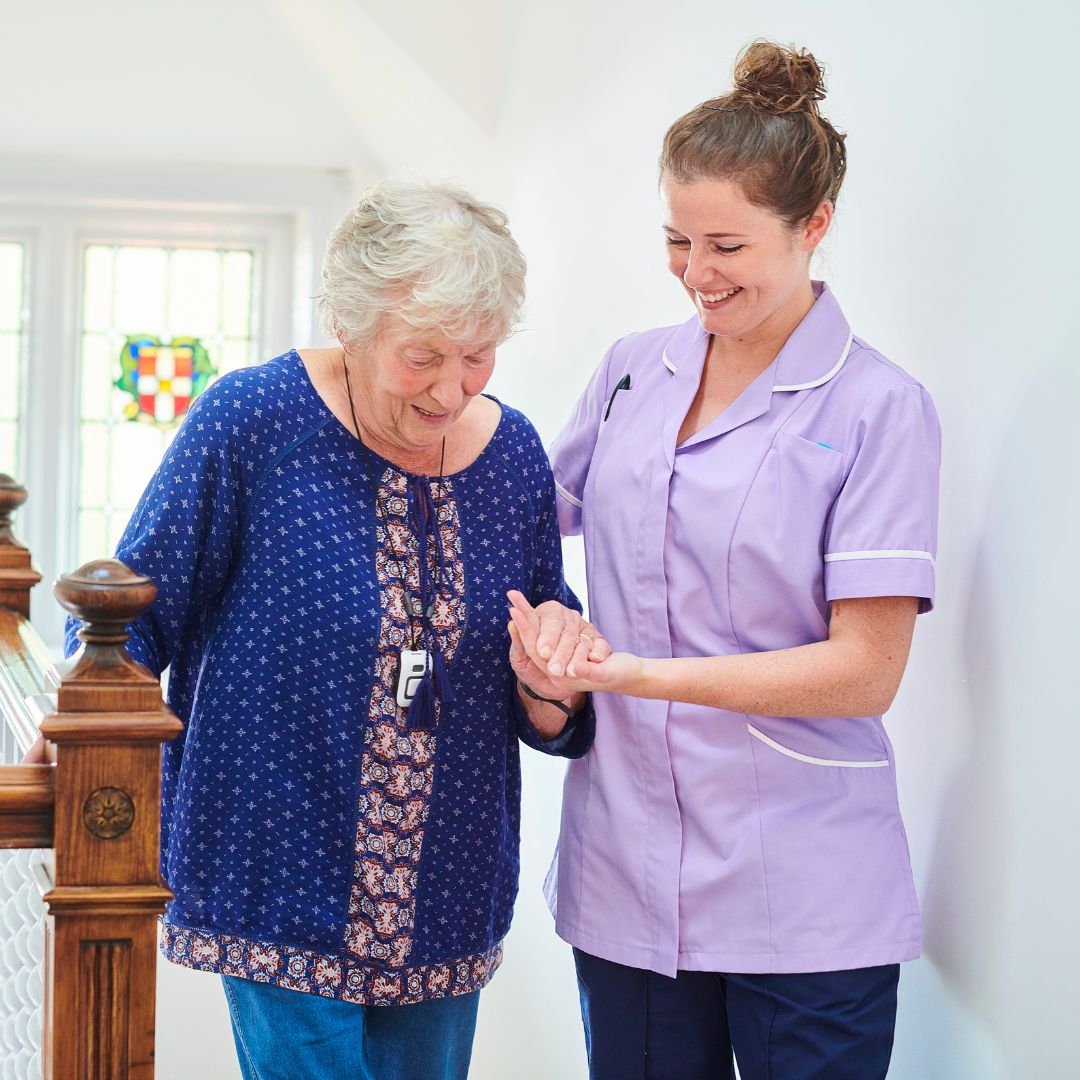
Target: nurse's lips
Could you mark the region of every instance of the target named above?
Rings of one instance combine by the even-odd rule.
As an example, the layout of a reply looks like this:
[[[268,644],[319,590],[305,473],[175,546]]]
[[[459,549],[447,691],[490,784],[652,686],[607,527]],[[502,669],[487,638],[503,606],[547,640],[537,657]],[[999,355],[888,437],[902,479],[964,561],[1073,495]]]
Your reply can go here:
[[[718,310],[727,304],[742,291],[742,287],[736,287],[718,292],[706,292],[695,290],[699,302],[704,310]]]

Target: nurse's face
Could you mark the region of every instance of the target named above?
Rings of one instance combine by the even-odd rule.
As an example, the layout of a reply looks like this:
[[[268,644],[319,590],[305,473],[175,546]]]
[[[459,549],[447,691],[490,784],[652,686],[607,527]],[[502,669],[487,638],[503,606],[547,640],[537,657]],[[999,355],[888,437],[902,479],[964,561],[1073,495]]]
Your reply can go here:
[[[809,275],[810,256],[827,231],[832,213],[831,203],[825,202],[803,224],[793,229],[772,211],[752,204],[735,181],[719,179],[702,179],[680,184],[666,177],[661,181],[661,197],[669,270],[679,278],[695,307],[704,330],[716,336],[751,343],[789,334],[813,304]]]

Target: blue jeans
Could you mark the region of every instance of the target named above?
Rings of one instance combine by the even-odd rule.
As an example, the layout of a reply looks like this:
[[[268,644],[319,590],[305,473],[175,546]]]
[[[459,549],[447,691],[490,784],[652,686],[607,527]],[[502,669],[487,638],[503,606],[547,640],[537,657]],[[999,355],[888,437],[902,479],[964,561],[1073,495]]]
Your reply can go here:
[[[365,1006],[222,975],[243,1080],[465,1080],[468,1074],[480,991],[411,1005]]]

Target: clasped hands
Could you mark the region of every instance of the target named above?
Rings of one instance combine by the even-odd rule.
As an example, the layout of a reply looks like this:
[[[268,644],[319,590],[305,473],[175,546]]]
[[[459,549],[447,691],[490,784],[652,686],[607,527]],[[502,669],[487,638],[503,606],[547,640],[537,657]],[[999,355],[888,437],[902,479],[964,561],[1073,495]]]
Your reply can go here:
[[[510,663],[518,679],[541,697],[564,699],[576,693],[595,691],[624,692],[641,665],[641,659],[628,653],[614,652],[599,630],[577,612],[555,601],[548,601],[534,607],[518,590],[511,590],[507,595],[510,602]]]

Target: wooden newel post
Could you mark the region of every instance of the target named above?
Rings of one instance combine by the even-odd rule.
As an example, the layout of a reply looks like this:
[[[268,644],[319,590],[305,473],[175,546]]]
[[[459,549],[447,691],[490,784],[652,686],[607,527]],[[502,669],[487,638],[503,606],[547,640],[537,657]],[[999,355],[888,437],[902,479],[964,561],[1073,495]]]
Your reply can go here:
[[[54,888],[43,897],[49,906],[49,941],[45,1065],[45,1080],[152,1080],[155,1010],[156,918],[171,895],[159,879],[160,745],[180,732],[182,724],[164,707],[157,678],[126,654],[127,625],[153,603],[157,586],[113,559],[89,563],[56,581],[55,593],[62,606],[85,623],[78,636],[85,644],[72,660],[58,692],[58,712],[41,722],[41,733],[56,746],[55,853]]]
[[[30,591],[41,579],[41,575],[33,569],[29,550],[16,541],[12,533],[11,518],[14,511],[26,501],[27,495],[26,490],[7,474],[0,473],[0,608],[10,608],[29,618],[29,603]]]

